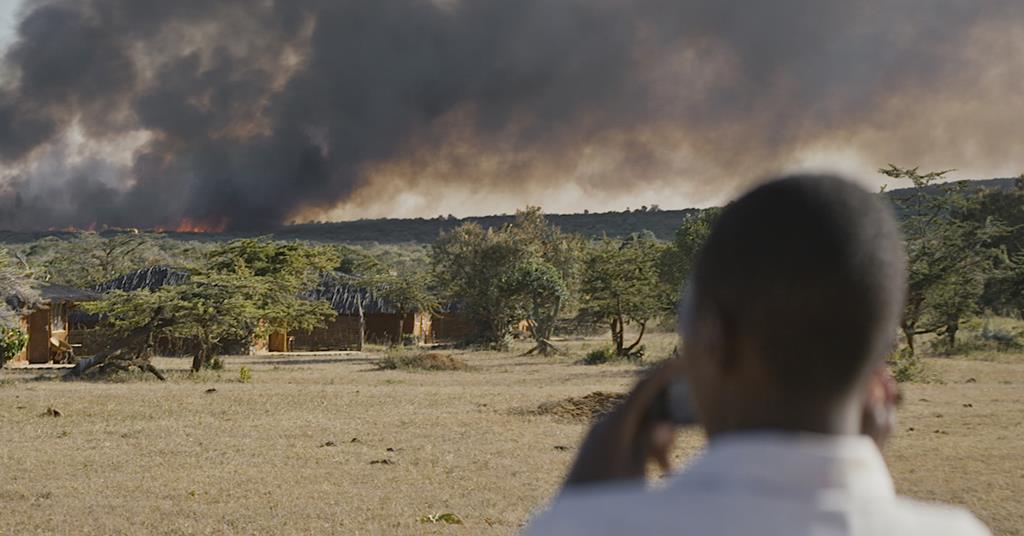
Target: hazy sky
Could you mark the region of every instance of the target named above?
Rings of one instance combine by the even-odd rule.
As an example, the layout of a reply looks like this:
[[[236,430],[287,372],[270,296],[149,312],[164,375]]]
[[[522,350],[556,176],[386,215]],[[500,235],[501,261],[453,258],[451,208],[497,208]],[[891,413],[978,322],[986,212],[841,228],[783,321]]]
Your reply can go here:
[[[19,3],[18,0],[0,0],[0,49],[7,47],[14,34],[14,15]]]
[[[883,183],[875,170],[889,163],[933,169],[957,168],[953,178],[1005,177],[1024,172],[1024,3],[1019,0],[774,0],[372,0],[34,0],[19,10],[19,0],[0,0],[0,47],[7,49],[0,88],[0,228],[62,227],[67,225],[172,226],[184,221],[213,226],[264,227],[292,221],[390,216],[483,215],[539,204],[548,212],[619,210],[644,205],[679,208],[723,203],[773,172],[830,169],[850,174],[873,190]],[[15,42],[15,15],[28,17]]]

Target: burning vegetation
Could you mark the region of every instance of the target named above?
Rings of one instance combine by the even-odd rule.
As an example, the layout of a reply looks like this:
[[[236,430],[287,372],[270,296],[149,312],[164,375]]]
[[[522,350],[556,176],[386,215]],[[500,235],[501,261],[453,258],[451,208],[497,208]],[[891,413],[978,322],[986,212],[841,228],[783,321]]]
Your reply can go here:
[[[672,191],[683,202],[714,202],[742,187],[734,177],[753,177],[768,168],[852,161],[862,171],[885,161],[915,161],[937,169],[955,161],[969,174],[1005,172],[1018,154],[1024,123],[1002,111],[1024,108],[1016,81],[1024,77],[1020,64],[985,59],[1019,56],[1024,5],[1015,0],[990,0],[982,10],[970,3],[938,0],[924,10],[917,1],[813,2],[798,0],[754,4],[741,9],[714,0],[523,0],[266,1],[57,0],[24,3],[2,67],[7,76],[0,87],[0,229],[133,228],[185,232],[270,229],[288,221],[351,216],[339,206],[365,213],[395,213],[406,200],[428,214],[499,198],[534,203],[566,188],[569,209],[587,201]]]

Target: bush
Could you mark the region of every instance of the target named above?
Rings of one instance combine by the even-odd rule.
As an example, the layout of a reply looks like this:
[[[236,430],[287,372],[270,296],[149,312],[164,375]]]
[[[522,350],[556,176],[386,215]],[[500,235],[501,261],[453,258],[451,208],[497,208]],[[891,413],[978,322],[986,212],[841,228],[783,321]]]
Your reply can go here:
[[[383,370],[427,370],[431,371],[448,370],[468,370],[468,365],[463,361],[450,355],[431,352],[421,353],[390,352],[378,362],[378,367]]]
[[[242,366],[239,371],[239,381],[243,383],[248,383],[252,381],[252,371],[248,367]]]
[[[916,381],[923,379],[924,371],[924,366],[923,362],[919,356],[904,348],[892,354],[887,360],[891,370],[894,379],[900,383]]]
[[[0,369],[6,364],[6,362],[13,358],[24,348],[27,342],[27,335],[19,329],[15,328],[0,326]]]
[[[1021,350],[1024,346],[1024,323],[1015,319],[998,317],[975,318],[962,324],[954,348],[949,348],[944,338],[940,337],[928,341],[928,349],[930,353],[938,355],[966,355],[976,352],[1012,352]]]
[[[602,347],[591,351],[583,358],[582,363],[586,365],[598,365],[613,362],[621,361],[622,357],[617,355],[613,349],[609,347]]]

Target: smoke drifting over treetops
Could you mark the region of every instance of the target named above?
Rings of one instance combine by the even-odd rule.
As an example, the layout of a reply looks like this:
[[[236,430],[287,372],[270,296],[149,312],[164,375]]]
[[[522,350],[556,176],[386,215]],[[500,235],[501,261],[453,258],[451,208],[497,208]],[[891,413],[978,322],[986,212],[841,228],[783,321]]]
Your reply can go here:
[[[373,212],[383,213],[405,189],[440,198],[463,189],[544,204],[536,195],[571,184],[583,197],[631,194],[672,189],[693,200],[720,198],[769,170],[850,155],[873,167],[887,162],[952,167],[979,174],[1010,173],[1020,166],[1024,135],[1024,4],[1018,0],[916,0],[739,2],[715,0],[218,0],[31,0],[21,7],[16,37],[0,71],[0,228],[37,228],[90,225],[173,227],[183,220],[212,227],[262,228],[297,219]],[[441,201],[434,213],[452,209]]]

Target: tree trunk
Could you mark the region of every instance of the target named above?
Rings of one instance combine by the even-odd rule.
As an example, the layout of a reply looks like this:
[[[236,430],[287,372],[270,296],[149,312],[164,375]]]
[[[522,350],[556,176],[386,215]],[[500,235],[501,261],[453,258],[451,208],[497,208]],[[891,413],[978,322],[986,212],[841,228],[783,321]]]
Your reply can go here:
[[[959,318],[954,317],[949,319],[946,326],[946,341],[947,351],[951,352],[954,350],[956,342],[956,335],[959,328]]]
[[[625,355],[629,356],[634,354],[634,350],[638,347],[645,333],[646,326],[646,322],[640,322],[640,332],[635,342],[630,345],[625,351]]]
[[[404,338],[404,329],[405,311],[399,311],[398,314],[397,331],[396,335],[392,337],[392,346],[402,346]]]
[[[205,366],[206,362],[206,352],[201,345],[194,350],[193,354],[193,358],[191,368],[192,372],[198,372]]]
[[[358,350],[362,351],[365,344],[366,324],[363,306],[361,298],[356,300],[357,302],[359,325]]]
[[[625,355],[623,354],[624,346],[624,324],[621,317],[617,317],[612,320],[611,326],[613,341],[615,348],[615,355],[620,356]]]
[[[914,341],[914,329],[913,325],[907,324],[905,323],[901,325],[901,329],[903,333],[907,347],[909,355],[913,356],[915,352]]]

